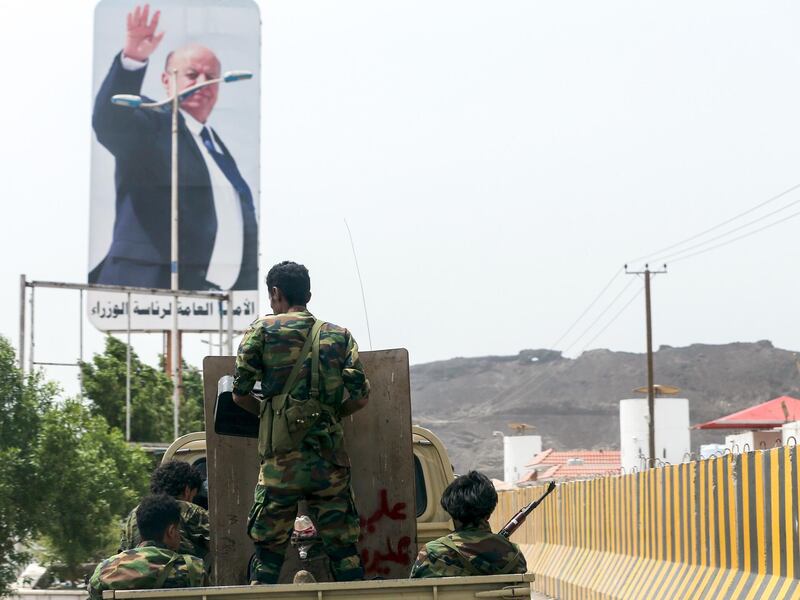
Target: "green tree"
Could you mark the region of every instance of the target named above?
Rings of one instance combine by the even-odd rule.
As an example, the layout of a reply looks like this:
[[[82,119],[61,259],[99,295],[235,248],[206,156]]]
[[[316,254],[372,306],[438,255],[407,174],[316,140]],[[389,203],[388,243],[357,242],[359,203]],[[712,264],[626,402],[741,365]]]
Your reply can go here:
[[[41,496],[38,473],[33,457],[40,416],[49,407],[56,390],[54,385],[45,383],[38,373],[25,378],[17,365],[14,349],[6,339],[0,336],[0,595],[7,593],[9,585],[15,580],[16,572],[27,560],[27,553],[19,550],[36,528],[43,503]]]
[[[147,365],[132,350],[131,355],[131,440],[142,442],[164,442],[173,440],[172,381],[163,370]],[[125,426],[126,370],[126,344],[112,336],[107,336],[104,353],[95,355],[91,362],[81,363],[84,390],[91,402],[90,406],[94,414],[103,415],[110,425],[124,431]],[[179,427],[181,434],[204,429],[202,377],[199,370],[184,363],[184,390]]]
[[[184,361],[183,368],[183,398],[179,418],[180,430],[182,434],[205,430],[204,409],[204,395],[202,373],[197,367],[187,365]]]
[[[149,458],[142,450],[126,444],[119,429],[110,427],[106,419],[74,399],[56,403],[57,386],[44,380],[39,372],[24,377],[16,362],[15,352],[7,340],[0,336],[0,595],[7,593],[19,569],[29,557],[24,550],[33,538],[44,541],[50,561],[65,565],[68,578],[76,579],[80,563],[100,559],[116,548],[119,532],[119,521],[146,491],[152,465]]]
[[[69,580],[77,580],[82,562],[98,560],[113,552],[119,540],[118,520],[128,512],[146,491],[151,468],[149,460],[143,450],[127,445],[119,429],[111,428],[102,416],[91,414],[90,410],[75,400],[68,400],[61,406],[52,406],[42,415],[33,459],[39,475],[40,494],[46,507],[42,521],[37,528],[44,539],[53,561],[64,564]]]

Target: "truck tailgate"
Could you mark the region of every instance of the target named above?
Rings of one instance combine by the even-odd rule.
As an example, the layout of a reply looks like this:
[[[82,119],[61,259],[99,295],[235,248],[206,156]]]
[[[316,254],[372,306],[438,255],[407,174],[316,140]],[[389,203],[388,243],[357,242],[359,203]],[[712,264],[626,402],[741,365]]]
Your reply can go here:
[[[292,584],[251,586],[237,586],[127,591],[108,591],[103,594],[105,600],[254,600],[263,598],[270,600],[327,600],[356,598],[362,600],[457,600],[479,598],[530,598],[530,583],[533,579],[533,574],[513,574],[473,577],[456,577],[404,580],[399,579],[333,583]]]

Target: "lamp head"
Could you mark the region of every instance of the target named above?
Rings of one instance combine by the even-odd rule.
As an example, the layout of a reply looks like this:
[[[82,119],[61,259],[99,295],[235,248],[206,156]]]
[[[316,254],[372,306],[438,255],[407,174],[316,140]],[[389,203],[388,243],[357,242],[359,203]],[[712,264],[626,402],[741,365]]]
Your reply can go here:
[[[125,94],[117,94],[112,97],[111,100],[112,103],[119,106],[125,106],[131,108],[137,108],[141,105],[143,101],[141,97],[137,95]]]
[[[250,79],[253,77],[253,73],[249,71],[239,70],[232,71],[228,71],[224,73],[223,78],[224,82],[228,83],[237,81]]]

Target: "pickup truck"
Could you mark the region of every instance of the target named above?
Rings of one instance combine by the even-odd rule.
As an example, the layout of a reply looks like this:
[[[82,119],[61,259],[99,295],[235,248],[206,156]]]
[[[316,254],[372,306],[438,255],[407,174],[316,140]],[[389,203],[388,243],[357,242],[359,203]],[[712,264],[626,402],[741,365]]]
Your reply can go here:
[[[425,428],[414,426],[412,430],[414,469],[416,488],[416,506],[417,538],[418,544],[422,544],[447,534],[454,529],[449,516],[440,505],[439,500],[444,489],[454,478],[453,468],[443,444],[437,436]],[[162,457],[162,463],[168,462],[174,459],[190,463],[197,467],[207,482],[206,442],[205,432],[195,432],[179,437],[169,446]],[[204,488],[194,501],[207,508],[207,483],[204,483]]]
[[[530,583],[534,579],[531,574],[406,580],[402,579],[380,579],[358,582],[283,584],[271,586],[232,586],[171,590],[114,591],[103,593],[106,600],[252,600],[263,597],[270,600],[327,600],[342,599],[387,600],[398,598],[406,600],[452,600],[468,598],[531,598]],[[416,504],[417,541],[419,545],[452,531],[453,525],[448,515],[438,501],[445,487],[455,476],[444,446],[437,436],[425,428],[414,426],[412,430]],[[194,464],[206,477],[206,444],[204,431],[182,436],[170,444],[161,461],[180,460]],[[201,493],[197,499],[202,503],[207,494]]]
[[[147,599],[252,600],[259,596],[271,599],[332,599],[337,598],[402,599],[499,598],[530,597],[531,575],[509,575],[408,580],[408,573],[419,546],[453,531],[452,521],[440,504],[441,493],[454,477],[452,465],[441,441],[427,429],[412,425],[408,353],[403,348],[360,353],[371,382],[370,407],[342,421],[346,447],[352,463],[353,489],[362,519],[362,537],[358,544],[368,580],[356,582],[330,582],[323,567],[321,578],[308,560],[299,565],[296,549],[289,547],[278,586],[246,586],[246,564],[253,547],[244,530],[258,469],[258,458],[253,438],[220,434],[214,425],[221,380],[234,372],[234,357],[206,357],[203,363],[205,412],[209,430],[180,437],[166,451],[162,460],[184,460],[197,466],[206,476],[212,530],[213,574],[220,587],[171,590],[114,591],[105,594],[106,599],[133,600]],[[287,584],[300,567],[317,575],[317,583]]]

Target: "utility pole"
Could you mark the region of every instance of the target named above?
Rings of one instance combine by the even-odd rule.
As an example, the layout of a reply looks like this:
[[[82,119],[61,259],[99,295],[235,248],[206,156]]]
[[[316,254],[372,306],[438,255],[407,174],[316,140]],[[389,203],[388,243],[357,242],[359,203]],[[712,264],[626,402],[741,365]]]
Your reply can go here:
[[[650,283],[651,275],[662,274],[666,273],[666,264],[663,265],[663,270],[655,271],[651,270],[646,263],[644,271],[628,271],[627,265],[624,265],[626,274],[637,275],[644,275],[645,283],[646,334],[647,354],[647,382],[648,404],[648,436],[649,440],[648,451],[648,467],[652,468],[655,463],[655,418],[654,411],[655,396],[652,341],[652,326],[651,293]]]

